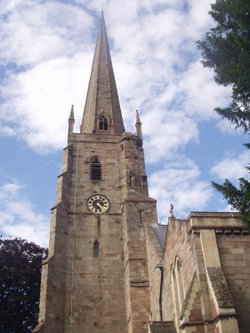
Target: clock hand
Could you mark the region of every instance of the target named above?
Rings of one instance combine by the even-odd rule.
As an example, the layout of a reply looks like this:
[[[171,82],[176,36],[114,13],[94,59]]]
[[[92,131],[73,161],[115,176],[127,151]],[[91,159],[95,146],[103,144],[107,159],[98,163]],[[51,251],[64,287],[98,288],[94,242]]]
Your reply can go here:
[[[102,209],[102,205],[98,202],[96,205],[100,210]]]

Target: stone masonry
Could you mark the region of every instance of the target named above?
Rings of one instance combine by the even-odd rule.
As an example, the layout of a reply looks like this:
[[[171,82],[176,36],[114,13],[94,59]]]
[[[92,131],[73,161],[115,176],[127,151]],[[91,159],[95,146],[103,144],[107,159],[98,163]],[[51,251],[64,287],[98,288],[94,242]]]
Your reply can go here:
[[[167,225],[157,225],[156,201],[149,197],[144,157],[141,123],[138,110],[136,114],[136,134],[125,132],[110,54],[104,19],[102,14],[80,133],[74,132],[74,108],[70,112],[68,132],[68,145],[64,150],[62,174],[58,176],[56,203],[51,212],[51,223],[49,257],[43,262],[39,322],[33,332],[46,333],[250,333],[250,237],[246,233],[237,213],[192,212],[186,220],[177,219],[172,213]]]
[[[52,212],[49,257],[44,263],[43,268],[39,323],[33,332],[50,333],[89,333],[114,332],[147,333],[150,312],[149,284],[145,233],[144,228],[156,219],[155,200],[148,198],[147,178],[145,171],[144,154],[142,146],[139,116],[137,114],[137,135],[124,132],[105,28],[104,19],[102,16],[82,124],[80,133],[74,133],[74,111],[72,107],[69,120],[68,146],[64,151],[63,173],[58,177],[57,200]],[[93,213],[87,208],[88,198],[95,194],[105,196],[110,204],[108,211],[103,214]],[[100,179],[91,179],[91,162],[94,158],[100,165]],[[94,253],[94,245],[98,243],[98,255]],[[101,116],[103,122],[101,127],[100,122]]]

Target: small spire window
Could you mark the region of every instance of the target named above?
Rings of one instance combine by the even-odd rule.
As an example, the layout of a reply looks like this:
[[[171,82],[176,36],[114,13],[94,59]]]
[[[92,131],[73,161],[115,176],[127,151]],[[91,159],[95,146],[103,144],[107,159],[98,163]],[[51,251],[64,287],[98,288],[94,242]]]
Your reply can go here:
[[[96,239],[93,244],[93,257],[99,257],[99,243]]]
[[[108,130],[108,122],[107,118],[103,115],[99,118],[99,129],[102,130]]]
[[[91,180],[101,180],[102,178],[102,166],[98,158],[99,157],[94,157],[93,159],[92,157],[90,168],[90,176]]]

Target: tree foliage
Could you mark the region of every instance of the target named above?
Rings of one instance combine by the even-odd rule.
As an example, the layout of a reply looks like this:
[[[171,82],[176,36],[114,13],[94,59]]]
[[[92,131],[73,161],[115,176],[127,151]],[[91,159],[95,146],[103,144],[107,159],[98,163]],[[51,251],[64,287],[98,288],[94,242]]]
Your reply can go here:
[[[198,46],[202,53],[202,64],[206,67],[214,70],[215,76],[215,81],[220,85],[232,87],[232,98],[231,105],[227,107],[214,109],[223,117],[227,119],[237,127],[242,127],[246,132],[250,132],[250,0],[217,0],[211,6],[211,10],[209,13],[214,20],[216,24],[205,36],[203,40],[198,42]],[[250,233],[250,179],[239,178],[239,187],[234,186],[227,178],[222,185],[214,182],[212,182],[213,187],[223,194],[224,197],[232,207],[240,212],[244,223]],[[246,148],[250,148],[250,144],[246,144]],[[250,176],[250,166],[247,168]]]
[[[207,32],[204,39],[198,42],[198,46],[202,53],[202,64],[206,67],[214,70],[215,76],[215,81],[220,85],[232,87],[232,100],[231,105],[224,108],[216,108],[215,110],[223,117],[227,119],[237,127],[242,127],[246,132],[250,131],[250,0],[218,0],[211,6],[211,10],[209,13],[214,20],[216,24],[209,32]]]
[[[239,211],[242,217],[242,220],[246,227],[249,233],[250,231],[250,182],[244,178],[240,178],[239,181],[239,188],[238,188],[231,183],[228,179],[225,180],[223,185],[213,182],[212,183],[215,189],[222,193],[224,197],[228,202],[231,206],[233,208]],[[247,169],[250,171],[250,168]]]
[[[39,299],[40,289],[41,268],[42,260],[47,256],[47,250],[35,244],[19,238],[0,240],[0,333],[26,333],[31,332],[37,322],[38,316]]]

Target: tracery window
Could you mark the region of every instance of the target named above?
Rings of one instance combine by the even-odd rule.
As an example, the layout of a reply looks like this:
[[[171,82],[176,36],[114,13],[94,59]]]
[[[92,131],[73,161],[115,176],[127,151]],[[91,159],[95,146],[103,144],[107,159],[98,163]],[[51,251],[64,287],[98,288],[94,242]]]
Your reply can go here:
[[[98,158],[99,157],[93,157],[90,164],[90,176],[91,180],[101,180],[102,178],[102,166]]]
[[[102,130],[108,130],[108,122],[107,118],[103,115],[99,118],[99,129]]]

